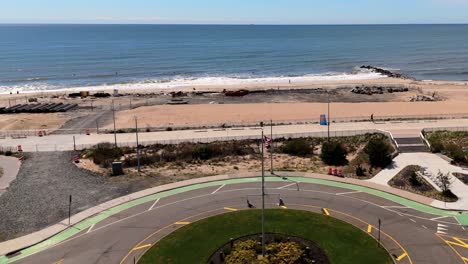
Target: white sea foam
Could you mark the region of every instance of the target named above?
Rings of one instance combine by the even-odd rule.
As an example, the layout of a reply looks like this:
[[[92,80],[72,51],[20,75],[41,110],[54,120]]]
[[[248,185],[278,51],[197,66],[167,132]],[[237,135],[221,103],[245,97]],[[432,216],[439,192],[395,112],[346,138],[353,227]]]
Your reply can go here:
[[[29,84],[17,86],[0,86],[0,93],[5,94],[11,92],[29,93],[41,91],[77,91],[81,90],[98,91],[118,89],[123,91],[128,90],[159,89],[182,88],[186,88],[204,86],[246,86],[251,85],[276,86],[287,85],[291,82],[293,84],[304,84],[312,82],[329,81],[341,81],[366,80],[386,78],[386,76],[370,71],[361,71],[354,73],[336,73],[314,74],[309,74],[301,76],[258,77],[254,78],[242,77],[223,77],[219,76],[213,77],[193,77],[189,78],[185,77],[170,79],[143,80],[138,82],[111,84],[105,84],[93,86],[73,86],[67,87],[59,86],[55,86],[42,82],[33,82]]]

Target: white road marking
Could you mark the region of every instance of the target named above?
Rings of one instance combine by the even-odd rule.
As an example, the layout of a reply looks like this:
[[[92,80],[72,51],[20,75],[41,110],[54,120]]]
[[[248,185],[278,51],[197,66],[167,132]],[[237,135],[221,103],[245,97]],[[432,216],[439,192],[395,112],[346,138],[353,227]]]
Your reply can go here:
[[[464,230],[466,229],[462,226],[461,225],[462,230]]]
[[[416,221],[410,218],[409,219],[409,220],[415,223],[416,223]]]
[[[426,226],[422,225],[422,226],[424,229],[428,229]]]
[[[410,208],[406,206],[381,206],[384,208],[404,208],[402,209],[406,208]]]
[[[444,232],[448,230],[446,225],[440,224],[438,224],[437,229],[437,233],[446,234],[448,233]]]
[[[96,224],[92,224],[89,229],[88,229],[86,233],[90,233],[94,227],[95,225]]]
[[[429,220],[436,220],[449,217],[451,216],[441,216],[439,217],[432,218]]]
[[[400,213],[396,212],[399,216],[403,217],[404,216]]]
[[[214,191],[210,194],[214,194],[224,187],[226,184],[224,184],[222,185]]]
[[[153,209],[155,205],[159,202],[160,198],[159,198],[156,200],[155,201],[152,205],[148,210],[149,211]]]
[[[290,183],[292,184],[288,184],[284,186],[277,188],[278,189],[282,189],[286,188],[290,186],[296,185],[296,183]]]
[[[348,194],[361,193],[361,191],[352,191],[350,192],[336,193],[336,195],[344,195]]]

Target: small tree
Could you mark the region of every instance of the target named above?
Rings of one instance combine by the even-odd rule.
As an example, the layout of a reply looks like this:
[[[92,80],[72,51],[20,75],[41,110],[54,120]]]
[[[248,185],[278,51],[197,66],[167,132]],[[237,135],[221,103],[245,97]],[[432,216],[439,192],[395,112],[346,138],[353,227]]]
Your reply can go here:
[[[283,152],[290,155],[302,157],[306,157],[312,153],[312,149],[310,144],[307,140],[303,139],[293,139],[284,143],[281,148],[282,152]]]
[[[382,138],[371,138],[371,139],[367,144],[364,150],[368,154],[370,163],[373,167],[377,167],[384,168],[390,164],[392,160],[391,157],[391,148],[387,142]]]
[[[448,193],[453,183],[453,181],[450,176],[450,173],[445,174],[443,173],[439,170],[438,175],[437,173],[437,178],[440,183],[440,187],[441,187],[443,193]]]
[[[322,161],[329,165],[339,166],[346,165],[348,161],[347,160],[346,158],[347,152],[346,150],[340,143],[332,141],[327,141],[322,144],[322,148],[320,158],[321,156]]]

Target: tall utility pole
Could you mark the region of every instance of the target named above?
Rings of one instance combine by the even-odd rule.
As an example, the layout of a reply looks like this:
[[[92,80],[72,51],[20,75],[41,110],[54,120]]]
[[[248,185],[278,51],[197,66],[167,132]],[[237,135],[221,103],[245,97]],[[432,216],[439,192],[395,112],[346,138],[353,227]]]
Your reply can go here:
[[[330,115],[330,93],[331,92],[327,91],[328,99],[328,110],[327,123],[328,135],[327,139],[329,142],[330,138],[330,120],[331,122]]]
[[[116,129],[115,113],[115,111],[114,100],[112,100],[112,104],[113,120],[114,135],[115,147],[116,148],[117,148],[117,144]]]
[[[140,155],[139,146],[138,129],[138,123],[136,115],[135,117],[135,123],[136,135],[136,139],[137,149],[136,147],[137,155],[137,168],[138,172],[141,172],[140,165]]]
[[[262,236],[262,256],[265,256],[265,232],[264,228],[265,216],[264,210],[265,212],[265,187],[264,189],[265,177],[264,158],[264,137],[263,124],[262,122],[262,126],[261,149],[261,155],[262,161],[261,159],[262,167],[262,214],[261,224]]]
[[[270,135],[271,139],[270,146],[270,172],[272,176],[274,174],[273,167],[273,155],[274,151],[273,146],[274,141],[273,140],[273,126],[272,121],[271,119],[270,126]]]

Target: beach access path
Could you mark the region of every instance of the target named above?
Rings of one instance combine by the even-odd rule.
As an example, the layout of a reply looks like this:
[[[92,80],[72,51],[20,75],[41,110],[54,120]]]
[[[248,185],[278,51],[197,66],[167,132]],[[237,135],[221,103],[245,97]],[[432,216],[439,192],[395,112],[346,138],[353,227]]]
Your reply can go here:
[[[69,151],[74,149],[74,138],[76,149],[87,148],[102,142],[114,143],[115,137],[119,146],[136,146],[136,137],[135,133],[122,133],[116,134],[111,133],[107,134],[95,134],[87,135],[81,134],[71,135],[48,135],[44,137],[33,136],[25,138],[10,138],[0,139],[0,146],[5,147],[10,147],[16,149],[19,144],[25,152],[60,151]],[[219,129],[206,129],[170,131],[139,133],[139,144],[146,145],[160,143],[164,144],[177,143],[184,141],[191,142],[209,142],[218,141],[260,138],[262,128],[258,127],[250,127]],[[377,122],[362,122],[332,123],[330,127],[330,132],[331,136],[346,136],[360,134],[364,131],[374,132],[378,130],[401,133],[416,134],[424,128],[464,128],[468,127],[468,119],[444,119],[439,120],[399,121]],[[282,125],[273,127],[273,137],[287,136],[293,134],[297,136],[313,136],[327,137],[327,127],[316,124],[306,124],[304,125]],[[267,128],[265,133],[269,134],[269,128]]]
[[[21,163],[17,158],[13,157],[9,157],[0,155],[0,166],[3,170],[3,174],[0,178],[0,196],[4,193],[9,186],[11,182],[15,180],[19,171],[21,164]]]

